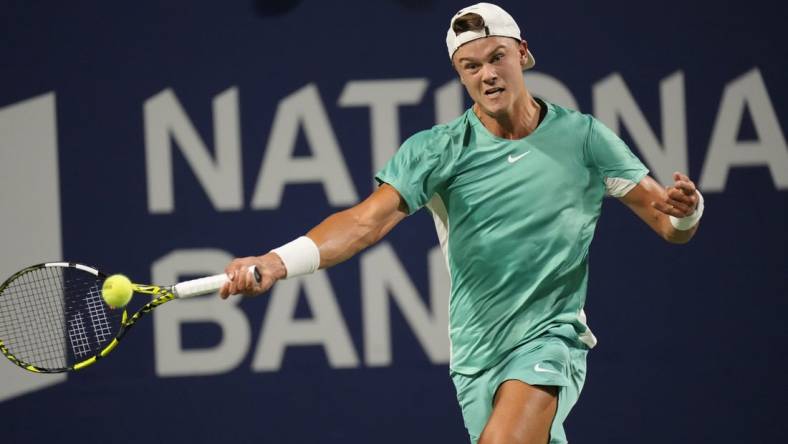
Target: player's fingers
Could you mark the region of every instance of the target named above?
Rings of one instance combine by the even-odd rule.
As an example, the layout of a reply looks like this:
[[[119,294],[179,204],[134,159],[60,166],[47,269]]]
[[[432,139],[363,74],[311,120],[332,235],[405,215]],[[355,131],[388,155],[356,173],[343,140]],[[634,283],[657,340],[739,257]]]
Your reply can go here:
[[[655,201],[651,203],[652,207],[658,210],[659,211],[667,214],[670,209],[671,209],[669,205],[663,202]]]
[[[226,272],[228,278],[228,282],[229,284],[228,289],[232,290],[234,286],[234,284],[237,278],[237,272],[234,266]]]
[[[237,277],[238,271],[241,267],[242,261],[243,263],[243,258],[235,258],[229,263],[225,269],[225,272],[230,280],[234,280]]]
[[[691,194],[687,194],[687,192],[682,190],[673,189],[668,191],[668,197],[683,203],[694,211],[697,207],[699,200],[698,194],[693,190]]]
[[[241,259],[236,259],[233,263],[232,271],[233,275],[233,280],[238,287],[242,287],[245,281],[246,275],[249,265],[249,258],[239,258]]]
[[[686,204],[682,202],[672,199],[668,199],[667,203],[680,213],[680,215],[672,214],[677,217],[685,217],[691,214],[695,209]]]
[[[674,185],[674,187],[682,192],[686,195],[690,196],[696,193],[696,188],[695,184],[691,181],[677,181]]]
[[[229,289],[229,282],[224,284],[223,284],[221,288],[220,289],[219,294],[222,299],[226,299],[230,296]]]
[[[253,270],[247,268],[244,278],[244,294],[251,295],[256,293],[256,286],[257,282],[255,281],[254,276]]]
[[[257,265],[256,269],[257,273],[256,275],[253,271],[252,276],[253,284],[257,293],[263,293],[266,289],[266,277],[264,272],[264,268],[260,265]]]
[[[673,176],[674,182],[674,187],[681,189],[687,194],[691,194],[695,192],[696,187],[693,181],[686,175],[682,173],[678,172],[674,172]]]
[[[228,280],[231,282],[236,278],[237,272],[237,259],[235,259],[229,264],[228,264],[224,271],[227,276]]]
[[[685,192],[679,189],[670,187],[667,191],[668,198],[681,202],[687,205],[694,205],[693,196],[685,194]]]
[[[666,202],[660,202],[656,201],[652,203],[652,207],[665,214],[670,215],[676,217],[682,217],[681,213],[672,205]]]
[[[250,264],[248,258],[239,264],[239,268],[235,271],[236,277],[234,280],[236,287],[236,292],[247,296],[255,294],[255,281],[253,277],[253,273],[250,268]]]
[[[697,197],[697,187],[696,185],[693,181],[689,180],[686,182],[688,183],[688,187],[684,190],[686,195]]]

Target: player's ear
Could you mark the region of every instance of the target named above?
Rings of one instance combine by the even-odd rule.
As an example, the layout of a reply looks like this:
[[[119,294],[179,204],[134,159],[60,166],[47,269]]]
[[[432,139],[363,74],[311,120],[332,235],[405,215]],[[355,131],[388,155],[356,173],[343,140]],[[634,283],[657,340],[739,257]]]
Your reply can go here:
[[[522,68],[524,68],[528,62],[528,56],[529,58],[527,41],[525,40],[521,40],[518,46],[518,50],[520,54],[520,63]]]

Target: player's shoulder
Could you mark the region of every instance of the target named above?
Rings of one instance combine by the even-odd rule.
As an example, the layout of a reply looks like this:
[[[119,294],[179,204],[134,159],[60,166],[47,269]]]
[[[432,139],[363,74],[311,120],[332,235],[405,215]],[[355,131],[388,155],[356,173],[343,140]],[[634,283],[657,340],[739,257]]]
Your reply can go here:
[[[592,115],[559,105],[558,104],[541,99],[548,107],[553,117],[552,121],[556,124],[574,126],[589,127],[595,119]]]
[[[461,148],[469,139],[468,135],[472,130],[472,124],[467,113],[471,111],[466,111],[462,115],[451,121],[443,124],[439,124],[427,129],[418,132],[409,137],[403,145],[409,146],[414,145],[426,148],[432,150],[443,150],[455,148]]]

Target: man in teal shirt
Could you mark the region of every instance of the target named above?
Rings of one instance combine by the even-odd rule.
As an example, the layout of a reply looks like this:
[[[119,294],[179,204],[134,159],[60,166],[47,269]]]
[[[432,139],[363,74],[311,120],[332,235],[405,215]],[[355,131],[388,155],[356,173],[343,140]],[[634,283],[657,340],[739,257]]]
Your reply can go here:
[[[686,243],[695,233],[702,210],[702,198],[686,175],[674,173],[674,185],[665,189],[648,176],[648,171],[615,134],[594,118],[530,96],[521,72],[534,66],[534,60],[513,18],[496,5],[482,3],[461,10],[452,18],[446,41],[450,59],[475,104],[456,120],[418,133],[409,138],[375,178],[382,184],[368,199],[352,208],[333,215],[301,237],[262,256],[234,260],[225,270],[233,280],[222,288],[221,295],[265,292],[278,279],[301,275],[342,262],[382,238],[403,218],[425,206],[432,212],[451,278],[450,318],[451,372],[468,432],[473,443],[566,443],[562,423],[577,399],[585,378],[587,353],[597,342],[586,322],[584,310],[588,270],[588,251],[605,194],[617,197],[662,237],[673,243]],[[242,271],[255,264],[264,276],[259,283]]]

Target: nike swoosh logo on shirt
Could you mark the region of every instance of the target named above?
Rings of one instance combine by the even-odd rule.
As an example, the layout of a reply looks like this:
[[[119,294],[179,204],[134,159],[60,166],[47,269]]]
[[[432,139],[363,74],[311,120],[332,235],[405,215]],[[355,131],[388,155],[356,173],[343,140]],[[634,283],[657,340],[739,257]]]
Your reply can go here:
[[[513,156],[510,154],[507,159],[509,163],[514,163],[516,162],[525,156],[531,153],[531,151],[529,150],[517,156]]]
[[[550,373],[561,374],[561,373],[553,369],[549,368],[541,367],[540,363],[537,363],[534,367],[534,371],[539,372],[545,372]]]

